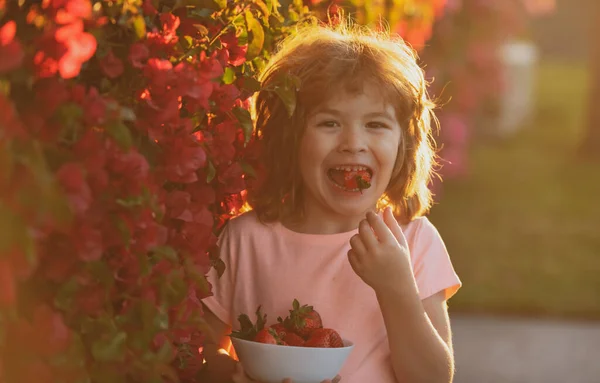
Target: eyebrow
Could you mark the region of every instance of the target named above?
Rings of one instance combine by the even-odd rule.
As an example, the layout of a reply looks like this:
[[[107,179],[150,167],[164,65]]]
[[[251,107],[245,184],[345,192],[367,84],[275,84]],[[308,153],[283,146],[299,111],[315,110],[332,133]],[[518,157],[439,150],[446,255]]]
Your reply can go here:
[[[387,119],[391,121],[395,121],[395,120],[389,113],[385,112],[372,112],[366,114],[365,117],[369,118],[373,118],[378,117]],[[316,115],[321,113],[334,115],[337,116],[341,116],[341,112],[335,109],[327,108],[322,108],[314,111],[313,115]]]

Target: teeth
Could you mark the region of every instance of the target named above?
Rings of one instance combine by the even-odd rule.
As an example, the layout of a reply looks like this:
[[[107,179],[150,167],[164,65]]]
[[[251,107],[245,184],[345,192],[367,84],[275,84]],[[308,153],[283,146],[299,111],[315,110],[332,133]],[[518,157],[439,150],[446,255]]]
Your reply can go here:
[[[360,188],[348,189],[339,185],[334,182],[333,181],[333,185],[340,189],[345,191],[356,192],[360,191]]]
[[[346,166],[338,166],[334,168],[335,170],[344,171],[361,171],[368,170],[368,168],[363,166],[352,166],[354,167]]]

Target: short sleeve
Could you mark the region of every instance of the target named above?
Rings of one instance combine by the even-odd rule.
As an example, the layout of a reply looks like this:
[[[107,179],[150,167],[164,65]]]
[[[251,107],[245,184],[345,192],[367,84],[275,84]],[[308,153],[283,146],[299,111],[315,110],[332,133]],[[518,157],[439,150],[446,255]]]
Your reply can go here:
[[[233,242],[234,238],[231,234],[229,224],[227,224],[220,235],[217,243],[219,247],[219,255],[225,266],[224,273],[219,277],[216,268],[211,268],[206,276],[208,281],[212,287],[212,295],[201,300],[209,310],[223,322],[231,326],[233,321],[232,315],[233,301],[233,297],[235,289],[235,276],[237,268],[237,259],[233,256],[237,253],[233,250],[235,246]]]
[[[453,267],[446,247],[438,231],[435,227],[425,216],[419,219],[415,235],[410,249],[414,273],[421,300],[429,297],[441,291],[445,291],[445,296],[447,300],[454,295],[461,286],[461,282]]]

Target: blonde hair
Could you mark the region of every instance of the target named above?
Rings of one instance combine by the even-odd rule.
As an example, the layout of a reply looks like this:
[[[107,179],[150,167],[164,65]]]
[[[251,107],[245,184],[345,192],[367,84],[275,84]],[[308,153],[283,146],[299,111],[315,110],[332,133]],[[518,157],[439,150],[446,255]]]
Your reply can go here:
[[[330,94],[341,87],[350,92],[360,92],[366,83],[377,85],[386,100],[393,105],[402,130],[401,141],[395,166],[389,185],[377,204],[379,208],[390,206],[401,222],[406,223],[427,212],[432,204],[431,192],[428,187],[435,163],[435,145],[432,135],[432,122],[438,123],[433,112],[434,103],[430,100],[426,90],[427,84],[414,52],[401,38],[363,28],[344,21],[335,26],[326,26],[313,24],[299,27],[296,33],[282,42],[279,50],[271,59],[260,76],[263,90],[256,95],[254,103],[255,137],[261,140],[263,149],[261,161],[266,168],[265,177],[258,188],[249,190],[248,203],[257,213],[259,219],[265,223],[302,214],[302,182],[298,165],[298,152],[307,117],[314,108],[326,100]],[[296,93],[296,105],[293,114],[289,114],[281,97],[273,92],[274,87],[279,86],[285,75],[299,79],[299,88]]]

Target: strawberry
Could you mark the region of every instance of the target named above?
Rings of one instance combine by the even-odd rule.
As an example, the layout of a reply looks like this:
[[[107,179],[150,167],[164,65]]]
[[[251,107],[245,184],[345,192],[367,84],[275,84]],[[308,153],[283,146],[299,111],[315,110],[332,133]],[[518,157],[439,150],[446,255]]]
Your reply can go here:
[[[287,321],[287,327],[297,334],[306,339],[310,335],[312,331],[323,327],[321,318],[317,311],[313,310],[313,306],[303,305],[301,307],[297,299],[294,299],[293,304],[293,310],[290,310],[290,316],[282,323],[285,325]]]
[[[309,339],[304,343],[304,347],[334,348],[343,347],[343,342],[340,335],[335,330],[327,328],[321,328],[313,331]]]
[[[305,341],[303,338],[296,334],[292,332],[288,333],[287,333],[283,339],[286,344],[290,346],[298,346],[300,347],[304,345]]]
[[[288,332],[288,330],[287,330],[282,322],[271,325],[270,328],[272,329],[276,332],[280,339],[284,339],[286,336]]]
[[[366,170],[359,170],[357,171],[348,171],[344,172],[344,187],[351,190],[354,189],[360,189],[361,191],[370,187],[370,183],[371,177],[370,173]]]
[[[260,343],[280,345],[283,344],[276,331],[271,328],[263,328],[263,329],[259,331],[256,335],[253,340],[256,342],[260,342]]]

